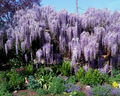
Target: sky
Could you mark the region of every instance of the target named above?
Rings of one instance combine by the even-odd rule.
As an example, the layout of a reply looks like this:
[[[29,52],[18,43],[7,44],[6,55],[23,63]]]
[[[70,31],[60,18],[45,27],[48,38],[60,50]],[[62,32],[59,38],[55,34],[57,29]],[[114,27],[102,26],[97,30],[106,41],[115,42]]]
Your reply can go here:
[[[82,13],[86,11],[89,7],[102,9],[107,8],[112,11],[118,10],[119,12],[120,8],[120,0],[78,0],[79,13]],[[46,5],[50,5],[50,6],[55,8],[57,11],[65,9],[69,12],[75,13],[76,12],[75,5],[76,7],[75,3],[76,5],[76,0],[42,0],[41,5],[42,3],[42,6]]]

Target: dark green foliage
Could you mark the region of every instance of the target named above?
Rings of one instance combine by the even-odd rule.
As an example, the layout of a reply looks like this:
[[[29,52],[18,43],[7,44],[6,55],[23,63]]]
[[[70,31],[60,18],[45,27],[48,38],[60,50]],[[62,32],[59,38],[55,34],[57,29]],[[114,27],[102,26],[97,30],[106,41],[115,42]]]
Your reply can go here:
[[[4,82],[2,81],[6,81],[6,72],[0,72],[0,84]]]
[[[29,83],[27,85],[28,89],[32,90],[36,90],[41,87],[37,80],[34,80],[36,79],[32,76],[30,76],[28,77],[28,81]]]
[[[24,77],[19,74],[14,71],[16,70],[11,70],[11,71],[7,73],[7,80],[9,87],[10,90],[14,90],[23,89],[24,87]]]
[[[9,92],[4,84],[0,84],[0,96],[12,96],[11,92],[10,94]]]
[[[95,86],[93,85],[101,84],[107,81],[108,79],[108,75],[106,74],[102,74],[96,69],[93,71],[91,68],[87,71],[89,72],[85,72],[83,68],[80,68],[77,73],[76,76],[77,80],[80,81],[80,82],[85,84]]]
[[[37,94],[40,96],[42,96],[48,94],[48,91],[44,89],[40,88],[36,90]]]
[[[62,63],[61,72],[64,76],[69,76],[71,71],[70,64],[70,62],[69,61],[65,61]]]
[[[61,65],[60,64],[56,64],[56,65],[51,66],[53,73],[55,73],[55,75],[59,75],[61,72]]]
[[[50,85],[49,89],[48,89],[50,93],[56,94],[60,94],[60,93],[64,92],[65,88],[64,84],[64,80],[61,78],[54,77],[50,83]]]
[[[41,69],[40,67],[34,75],[37,81],[38,81],[42,88],[43,88],[47,89],[49,86],[49,84],[53,77],[55,76],[52,70],[48,67],[45,68],[41,67]]]
[[[91,89],[91,92],[90,92],[92,96],[110,96],[111,87],[109,86],[99,86],[101,85],[97,86]]]
[[[108,83],[111,84],[114,82],[114,81],[119,83],[120,81],[120,74],[110,77],[109,78]]]
[[[84,80],[85,75],[85,71],[81,66],[80,69],[77,71],[76,76],[77,80],[81,82],[85,81]]]
[[[14,45],[12,50],[9,50],[8,54],[7,55],[7,60],[8,60],[7,64],[14,68],[21,68],[19,67],[24,66],[25,61],[24,56],[24,54],[21,49],[20,45],[18,45],[18,54],[16,54],[15,47]]]
[[[84,83],[88,85],[95,85],[104,83],[107,77],[108,76],[106,76],[102,74],[96,69],[94,71],[91,69],[89,69],[87,73],[85,75],[85,79]],[[105,76],[105,77],[104,78],[104,76]]]
[[[9,65],[15,68],[18,68],[24,65],[22,64],[24,63],[20,62],[22,61],[17,58],[14,58],[9,60]]]
[[[32,75],[34,70],[33,67],[33,65],[31,64],[29,64],[25,66],[25,74],[28,75]]]
[[[75,76],[70,76],[66,81],[66,83],[71,83],[76,84],[77,79],[76,78]]]

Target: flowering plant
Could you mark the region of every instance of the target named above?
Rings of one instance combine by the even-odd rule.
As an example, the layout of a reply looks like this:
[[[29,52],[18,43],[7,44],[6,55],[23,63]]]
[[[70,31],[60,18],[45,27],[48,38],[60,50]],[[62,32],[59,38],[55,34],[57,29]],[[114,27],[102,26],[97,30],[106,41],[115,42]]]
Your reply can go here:
[[[113,82],[112,85],[114,88],[118,88],[119,86],[117,82]]]

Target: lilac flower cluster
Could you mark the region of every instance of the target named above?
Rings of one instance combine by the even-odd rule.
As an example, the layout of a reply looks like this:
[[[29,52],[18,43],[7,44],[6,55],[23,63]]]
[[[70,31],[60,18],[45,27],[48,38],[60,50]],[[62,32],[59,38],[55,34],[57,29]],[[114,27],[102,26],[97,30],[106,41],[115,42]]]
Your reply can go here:
[[[29,51],[31,55],[31,60],[37,58],[40,63],[43,58],[46,63],[51,64],[57,61],[59,62],[59,60],[56,56],[56,54],[59,54],[63,56],[67,56],[69,52],[70,53],[69,58],[71,58],[71,67],[75,64],[80,61],[80,59],[84,57],[85,61],[91,61],[95,59],[96,59],[97,55],[99,52],[101,45],[104,49],[103,50],[107,48],[111,51],[111,56],[114,56],[118,54],[120,43],[120,13],[116,11],[112,13],[107,9],[102,10],[93,8],[89,8],[84,14],[75,14],[69,13],[65,10],[60,10],[62,11],[57,12],[52,8],[48,6],[44,7],[41,7],[34,5],[32,9],[18,10],[14,16],[13,24],[8,26],[5,31],[6,32],[7,36],[7,40],[5,44],[2,43],[3,38],[2,33],[4,30],[0,30],[0,46],[5,46],[5,51],[7,55],[9,49],[11,49],[14,44],[16,49],[16,54],[18,54],[18,45],[20,44],[21,48],[23,52]],[[27,61],[27,55],[29,54],[25,54],[25,57]]]

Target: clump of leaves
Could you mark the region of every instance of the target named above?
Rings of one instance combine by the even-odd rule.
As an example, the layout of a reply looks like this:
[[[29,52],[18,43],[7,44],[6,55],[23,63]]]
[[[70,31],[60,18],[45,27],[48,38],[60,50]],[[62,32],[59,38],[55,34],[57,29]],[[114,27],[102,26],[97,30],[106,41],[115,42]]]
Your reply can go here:
[[[48,91],[44,89],[40,88],[36,90],[37,94],[40,96],[42,96],[48,94]]]
[[[77,78],[74,76],[70,76],[66,81],[66,83],[69,83],[76,84]]]
[[[110,95],[111,87],[109,86],[104,86],[98,85],[100,86],[97,86],[91,89],[90,95],[91,94],[93,96],[112,96]]]
[[[118,82],[119,84],[120,80],[120,74],[110,77],[109,78],[108,83],[111,84],[114,82]]]
[[[16,71],[12,69],[11,71],[7,73],[7,80],[9,87],[10,90],[14,90],[23,89],[24,87],[24,77],[17,73],[16,72]]]
[[[28,82],[29,82],[27,85],[28,89],[33,90],[35,90],[42,87],[40,86],[39,82],[32,76],[29,76],[28,78]]]
[[[70,62],[69,61],[65,61],[62,63],[61,72],[64,76],[69,76],[71,71],[70,64]]]
[[[48,89],[50,93],[55,94],[59,94],[63,92],[64,92],[65,88],[64,84],[64,80],[62,78],[54,77],[50,83],[50,85],[49,89]]]
[[[25,66],[25,74],[28,75],[32,75],[34,70],[33,65],[31,63]]]
[[[81,82],[84,82],[85,72],[85,71],[81,66],[80,69],[77,71],[76,76],[77,80]]]

